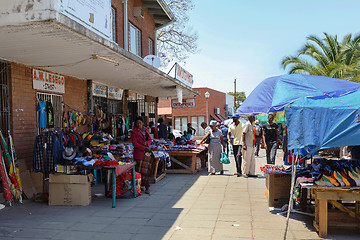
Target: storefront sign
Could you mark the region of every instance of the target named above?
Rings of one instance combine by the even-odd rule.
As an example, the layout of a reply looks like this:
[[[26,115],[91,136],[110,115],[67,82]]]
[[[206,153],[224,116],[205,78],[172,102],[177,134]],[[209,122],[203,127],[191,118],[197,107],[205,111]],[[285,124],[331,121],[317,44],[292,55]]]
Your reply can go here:
[[[60,12],[75,21],[105,38],[111,39],[111,0],[60,0]]]
[[[190,86],[194,85],[193,84],[193,75],[191,74],[180,66],[177,62],[175,65],[175,77],[176,79],[181,81]]]
[[[107,98],[108,97],[107,90],[107,86],[95,83],[94,82],[92,88],[93,96],[103,97]]]
[[[123,93],[123,89],[109,87],[108,90],[108,96],[110,99],[121,100],[122,100]]]
[[[35,69],[33,69],[33,88],[35,89],[59,93],[65,93],[65,77],[63,76]]]
[[[176,100],[173,99],[172,102],[172,108],[195,108],[196,106],[196,102],[195,98],[192,98],[188,99],[183,99],[182,103],[180,103]]]

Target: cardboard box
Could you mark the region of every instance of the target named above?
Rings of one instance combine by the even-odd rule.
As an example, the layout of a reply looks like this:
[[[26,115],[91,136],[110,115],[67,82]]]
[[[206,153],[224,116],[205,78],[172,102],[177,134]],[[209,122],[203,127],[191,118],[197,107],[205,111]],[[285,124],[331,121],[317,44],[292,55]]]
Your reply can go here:
[[[88,206],[91,202],[91,186],[87,175],[70,175],[55,173],[57,174],[50,174],[49,179],[49,205],[74,206]]]
[[[270,173],[266,178],[266,184],[265,195],[268,199],[269,208],[270,207],[281,207],[286,204],[288,204],[290,196],[291,180],[291,174],[283,173]]]

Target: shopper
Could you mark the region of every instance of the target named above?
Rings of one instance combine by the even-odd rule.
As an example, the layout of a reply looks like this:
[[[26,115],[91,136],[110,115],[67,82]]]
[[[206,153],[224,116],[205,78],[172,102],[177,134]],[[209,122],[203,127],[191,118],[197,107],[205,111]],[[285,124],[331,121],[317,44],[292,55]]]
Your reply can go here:
[[[244,124],[243,131],[243,158],[242,171],[243,175],[245,178],[250,177],[257,177],[257,175],[255,175],[255,157],[254,136],[254,130],[253,125],[252,125],[255,120],[255,116],[253,114],[249,114],[248,117],[248,121]]]
[[[259,123],[259,120],[255,120],[255,156],[259,156],[259,152],[261,143],[262,135],[262,129]]]
[[[274,118],[273,114],[269,114],[268,117],[268,123],[263,124],[263,136],[262,136],[264,144],[266,151],[267,164],[275,164],[276,152],[278,147],[277,143],[278,139],[278,129],[277,124],[273,122]]]
[[[227,156],[229,153],[229,144],[227,136],[228,134],[228,127],[226,125],[222,124],[221,126],[221,130],[223,137],[226,151]]]
[[[187,133],[192,136],[193,135],[197,134],[196,133],[196,130],[193,128],[191,123],[188,123],[187,126]]]
[[[167,127],[163,122],[164,122],[163,118],[159,118],[158,121],[159,124],[158,127],[159,138],[162,139],[167,139],[168,134]]]
[[[159,137],[157,128],[154,126],[154,122],[152,121],[150,121],[149,124],[150,133],[153,134],[155,139],[158,139]]]
[[[171,140],[175,139],[175,137],[173,133],[173,131],[172,122],[168,122],[168,130],[167,128],[168,134],[168,139]]]
[[[233,149],[236,166],[237,172],[233,174],[239,177],[241,176],[242,172],[241,166],[242,162],[242,145],[241,145],[243,130],[242,124],[239,120],[240,116],[237,113],[232,116],[233,122],[229,127],[228,136],[227,136],[229,144],[230,142],[230,134],[232,134],[234,138],[233,139],[232,143],[233,145]]]
[[[206,136],[207,135],[211,129],[209,126],[208,127],[206,122],[202,122],[201,125],[201,126],[204,130]]]
[[[136,118],[136,119],[134,128],[131,133],[131,137],[132,143],[134,147],[134,154],[133,154],[136,165],[135,164],[136,171],[141,173],[141,183],[145,188],[145,193],[150,195],[150,184],[149,182],[151,177],[151,173],[153,168],[152,158],[145,154],[150,152],[149,147],[152,141],[149,133],[147,128],[143,126],[143,121],[141,117]]]
[[[222,149],[225,151],[224,143],[222,133],[221,131],[217,129],[217,123],[215,120],[211,120],[209,125],[211,129],[209,133],[202,139],[201,143],[204,143],[208,136],[209,137],[210,137],[209,151],[208,158],[208,171],[211,175],[215,175],[216,172],[220,172],[220,174],[223,174],[223,165],[220,161]]]

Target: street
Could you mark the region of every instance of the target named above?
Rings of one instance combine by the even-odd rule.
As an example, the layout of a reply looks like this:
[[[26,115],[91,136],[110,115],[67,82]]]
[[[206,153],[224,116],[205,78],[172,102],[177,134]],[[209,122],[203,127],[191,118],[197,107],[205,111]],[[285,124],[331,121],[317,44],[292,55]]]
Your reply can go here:
[[[30,201],[0,210],[0,239],[119,239],[123,240],[154,239],[283,239],[285,224],[285,218],[269,211],[267,200],[264,195],[265,179],[260,171],[259,166],[265,163],[264,149],[256,160],[256,171],[262,177],[256,178],[247,178],[233,176],[235,166],[231,156],[231,164],[225,166],[225,175],[208,176],[206,170],[194,175],[168,174],[165,179],[151,186],[151,195],[144,194],[136,199],[118,199],[116,209],[111,208],[111,199],[103,197],[94,199],[90,206],[82,207],[51,207],[44,204]],[[287,239],[320,239],[312,226],[312,218],[292,213]],[[337,232],[330,229],[328,239],[358,239],[358,235],[353,235],[349,232],[344,230]],[[93,187],[93,193],[102,193],[102,186]],[[282,154],[278,154],[277,160],[280,164]]]

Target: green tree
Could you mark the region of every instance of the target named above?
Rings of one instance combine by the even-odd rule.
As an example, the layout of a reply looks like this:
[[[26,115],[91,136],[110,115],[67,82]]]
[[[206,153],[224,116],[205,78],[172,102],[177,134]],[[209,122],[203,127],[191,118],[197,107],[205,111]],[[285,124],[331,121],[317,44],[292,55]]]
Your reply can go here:
[[[287,56],[282,59],[281,64],[283,69],[288,69],[288,74],[304,74],[319,75],[342,79],[359,82],[360,80],[360,35],[352,36],[352,34],[348,34],[343,38],[342,42],[339,42],[337,36],[332,36],[324,32],[325,37],[322,39],[314,35],[307,36],[307,41],[301,49],[297,53],[295,56]]]
[[[241,103],[245,101],[246,97],[246,96],[245,92],[241,91],[243,92],[236,92],[236,97],[235,108],[238,109],[236,108],[240,107]],[[234,96],[234,92],[228,92],[229,95]]]

